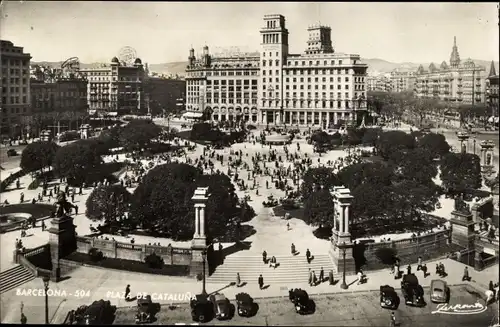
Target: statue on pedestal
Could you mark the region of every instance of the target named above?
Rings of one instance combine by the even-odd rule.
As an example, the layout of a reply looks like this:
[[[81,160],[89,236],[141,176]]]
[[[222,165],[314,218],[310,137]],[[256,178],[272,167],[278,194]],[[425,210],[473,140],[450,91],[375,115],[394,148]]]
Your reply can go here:
[[[455,198],[454,209],[455,211],[466,214],[470,214],[471,212],[470,205],[468,205],[461,197],[457,197]]]
[[[70,213],[72,208],[75,206],[69,202],[66,198],[66,194],[62,191],[61,190],[57,196],[57,199],[55,204],[56,208],[56,212],[55,217],[58,218],[62,217],[65,215]]]

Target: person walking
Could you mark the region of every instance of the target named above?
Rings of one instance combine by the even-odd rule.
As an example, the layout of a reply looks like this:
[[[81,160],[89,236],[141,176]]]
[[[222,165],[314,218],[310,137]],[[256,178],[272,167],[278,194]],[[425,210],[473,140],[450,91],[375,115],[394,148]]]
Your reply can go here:
[[[319,283],[322,283],[324,280],[324,271],[323,267],[321,267],[319,275]]]
[[[312,286],[316,286],[318,284],[318,280],[316,275],[314,271],[312,271]]]
[[[311,268],[309,268],[309,276],[308,283],[311,287],[312,285],[313,277]]]
[[[410,275],[412,271],[411,269],[411,265],[409,264],[407,267],[407,274]]]
[[[262,290],[264,286],[264,280],[262,275],[263,274],[259,275],[258,280],[258,282],[260,290]]]
[[[422,266],[422,268],[421,268],[423,272],[424,276],[425,279],[427,276],[427,270],[428,270],[426,265],[425,262]]]
[[[467,265],[464,269],[463,278],[462,276],[462,281],[470,281],[471,277],[470,279],[469,273]]]
[[[288,221],[286,227],[287,227],[287,231],[291,230],[290,229],[290,225]]]
[[[264,250],[262,254],[263,262],[265,264],[267,264],[267,252]]]
[[[417,271],[420,271],[422,268],[422,257],[420,256],[418,257],[417,266]]]
[[[128,301],[130,300],[130,285],[128,285],[126,286],[125,295],[125,300]]]
[[[296,248],[293,242],[291,245],[291,254],[294,255],[295,255],[296,251]]]
[[[390,318],[390,325],[391,327],[395,327],[396,325],[396,319],[395,314],[396,313],[392,312]]]
[[[240,287],[241,283],[241,278],[239,272],[238,272],[236,276],[236,286],[239,287]]]
[[[309,265],[311,261],[311,253],[309,249],[307,249],[306,252],[306,258]]]

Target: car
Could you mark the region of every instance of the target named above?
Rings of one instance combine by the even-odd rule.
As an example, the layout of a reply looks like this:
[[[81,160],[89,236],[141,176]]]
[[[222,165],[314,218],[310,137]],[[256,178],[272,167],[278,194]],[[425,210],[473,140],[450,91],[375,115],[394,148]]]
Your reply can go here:
[[[215,313],[215,317],[219,320],[223,320],[230,319],[231,317],[231,305],[230,301],[226,298],[224,294],[220,293],[218,293],[210,295],[210,301],[213,305],[213,312]]]
[[[436,303],[447,303],[449,299],[449,289],[446,282],[442,280],[438,279],[436,279],[431,281],[430,294],[430,298],[431,302]]]
[[[136,315],[136,319],[135,320],[136,324],[150,323],[153,322],[153,318],[154,314],[153,305],[150,294],[146,296],[138,299],[137,300],[137,307],[138,311]]]
[[[90,306],[84,306],[80,307],[77,311],[77,315],[76,324],[81,325],[107,325],[113,323],[116,310],[116,306],[111,305],[110,301],[106,301],[102,300],[94,301]]]
[[[420,307],[425,306],[424,291],[421,285],[419,284],[418,279],[414,274],[405,274],[402,279],[401,284],[401,289],[405,300],[405,304]]]
[[[391,310],[395,310],[398,308],[400,300],[394,288],[388,285],[383,285],[385,286],[380,286],[380,304],[382,308],[391,309]]]
[[[18,154],[16,150],[14,149],[9,149],[7,152],[7,156],[10,157],[17,156]]]
[[[290,289],[289,292],[289,298],[294,305],[295,307],[295,311],[301,315],[310,314],[314,311],[313,307],[313,303],[308,294],[305,290],[299,289]]]
[[[190,302],[191,312],[193,321],[198,322],[204,323],[212,319],[213,315],[213,305],[209,300],[207,295],[203,294],[196,295]]]
[[[238,315],[242,317],[252,317],[255,312],[255,304],[252,297],[249,294],[245,293],[239,293],[236,295],[237,307]]]

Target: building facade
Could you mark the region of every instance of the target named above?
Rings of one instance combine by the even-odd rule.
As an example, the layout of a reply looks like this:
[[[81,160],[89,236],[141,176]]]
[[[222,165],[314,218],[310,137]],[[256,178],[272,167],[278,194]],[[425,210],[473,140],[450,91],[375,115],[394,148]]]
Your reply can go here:
[[[392,92],[400,92],[413,91],[415,86],[416,77],[415,76],[415,72],[409,71],[405,71],[393,70],[390,75],[391,89]]]
[[[331,28],[324,26],[312,26],[308,28],[309,37],[306,49],[303,54],[289,54],[288,33],[284,15],[264,15],[264,25],[260,31],[261,39],[260,54],[237,55],[229,58],[212,58],[208,52],[208,47],[204,48],[203,56],[199,61],[195,58],[193,49],[190,50],[189,64],[186,70],[187,110],[194,113],[209,109],[214,120],[239,119],[264,124],[282,124],[317,126],[326,126],[341,120],[355,119],[358,112],[366,110],[366,79],[367,65],[362,63],[359,55],[336,53],[333,48],[331,38]]]
[[[499,76],[496,72],[495,66],[493,61],[492,61],[489,75],[487,79],[487,92],[486,90],[487,98],[487,103],[490,110],[490,115],[498,119],[499,115]]]
[[[0,45],[1,82],[0,87],[2,91],[2,97],[0,113],[0,135],[16,136],[21,134],[21,116],[30,114],[31,110],[30,105],[30,63],[31,57],[29,53],[25,53],[23,47],[15,46],[11,41],[1,40]]]
[[[44,67],[34,66],[31,70],[31,79],[30,84],[31,92],[31,107],[33,113],[66,112],[86,112],[87,108],[87,82],[86,77],[78,73],[67,73],[62,70]]]
[[[104,65],[103,67],[81,70],[81,73],[85,75],[88,81],[87,92],[88,111],[92,114],[96,113],[109,115],[138,114],[142,115],[147,113],[147,106],[143,88],[143,83],[145,76],[144,68],[142,62],[139,58],[135,59],[134,65],[128,65],[114,57],[111,61],[110,65]]]
[[[388,92],[392,91],[392,82],[390,78],[386,76],[382,75],[377,75],[379,76],[368,76],[367,79],[367,90],[370,91],[375,91]]]
[[[186,80],[157,77],[152,77],[150,76],[144,79],[144,91],[146,99],[147,111],[154,116],[161,115],[167,115],[171,113],[177,112],[177,99],[183,98],[186,90]]]
[[[449,64],[443,61],[439,67],[431,63],[426,71],[421,64],[416,73],[416,79],[414,91],[417,97],[429,97],[436,98],[449,103],[453,105],[486,103],[486,69],[482,66],[477,66],[470,58],[462,63],[459,55],[455,37]]]

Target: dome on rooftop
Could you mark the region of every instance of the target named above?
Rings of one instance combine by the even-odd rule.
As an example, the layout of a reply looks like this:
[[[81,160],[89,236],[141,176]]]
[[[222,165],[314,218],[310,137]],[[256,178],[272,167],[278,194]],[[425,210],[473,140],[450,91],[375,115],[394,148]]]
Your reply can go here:
[[[119,61],[117,57],[113,57],[111,61],[113,63],[119,63]]]
[[[140,58],[136,58],[134,62],[134,64],[142,64],[142,62]]]

